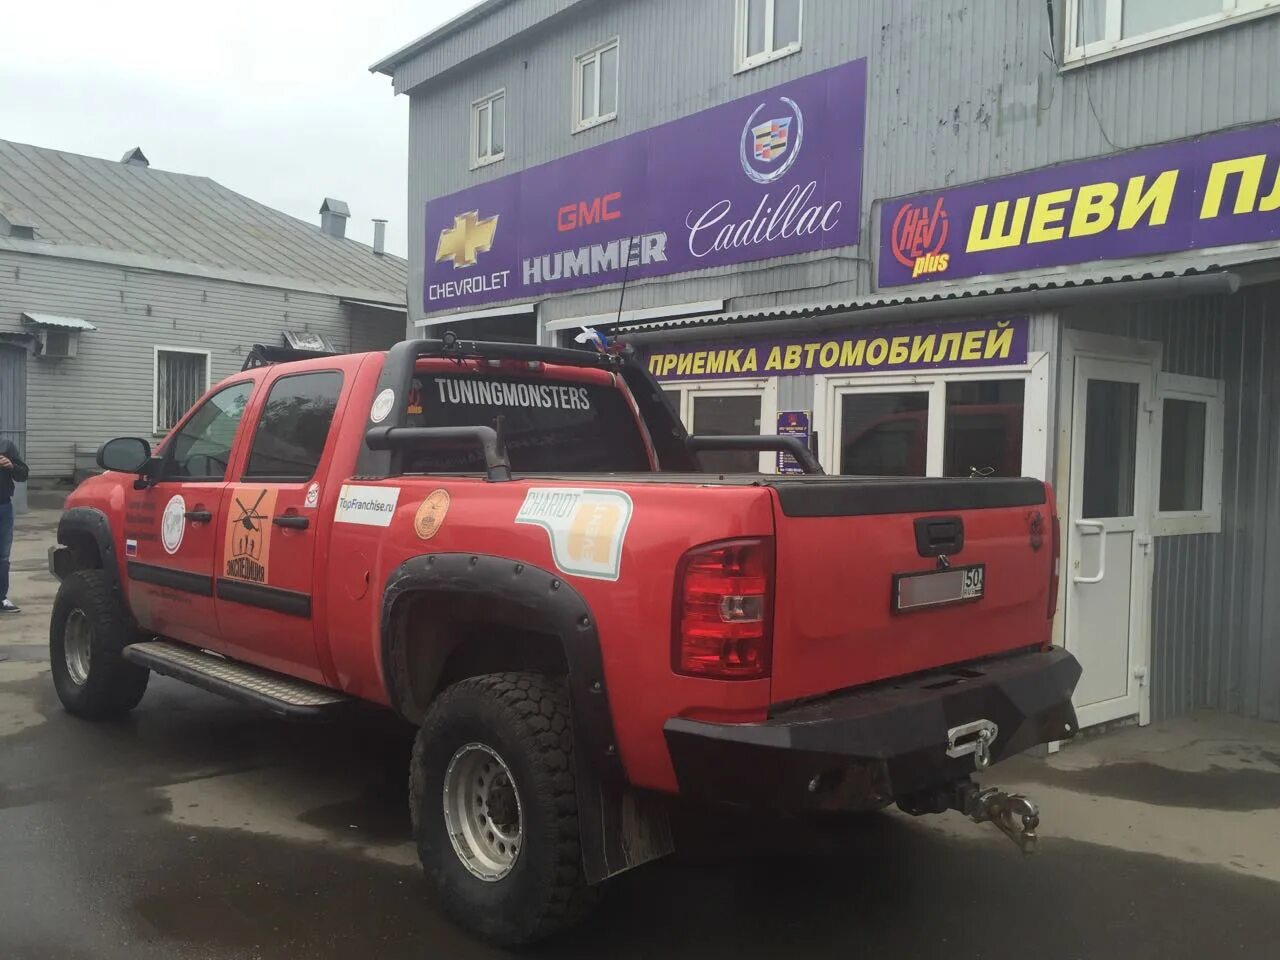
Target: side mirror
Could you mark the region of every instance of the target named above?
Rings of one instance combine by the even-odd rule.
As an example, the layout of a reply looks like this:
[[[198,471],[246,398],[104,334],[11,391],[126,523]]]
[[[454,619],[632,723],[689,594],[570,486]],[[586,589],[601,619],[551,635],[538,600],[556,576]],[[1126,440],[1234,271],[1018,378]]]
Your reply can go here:
[[[147,440],[135,437],[123,437],[108,441],[101,446],[97,454],[97,463],[103,470],[139,474],[151,459],[151,446]]]

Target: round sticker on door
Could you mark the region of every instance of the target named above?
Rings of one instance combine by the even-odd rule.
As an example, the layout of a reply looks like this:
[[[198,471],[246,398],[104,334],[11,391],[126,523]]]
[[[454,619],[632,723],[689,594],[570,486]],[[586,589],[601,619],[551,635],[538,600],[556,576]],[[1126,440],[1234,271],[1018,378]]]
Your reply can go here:
[[[312,483],[306,493],[304,503],[304,508],[314,509],[318,504],[320,491],[320,487],[318,483]]]
[[[177,553],[181,546],[185,534],[186,522],[186,505],[183,496],[175,495],[168,502],[162,514],[161,531],[161,541],[166,552],[171,555]]]
[[[382,423],[389,415],[395,403],[395,392],[390,388],[386,388],[379,393],[373,403],[370,418],[375,423]]]
[[[416,514],[414,524],[415,533],[421,540],[428,540],[434,537],[442,525],[449,509],[451,501],[450,493],[443,489],[437,489],[428,495],[420,506]]]

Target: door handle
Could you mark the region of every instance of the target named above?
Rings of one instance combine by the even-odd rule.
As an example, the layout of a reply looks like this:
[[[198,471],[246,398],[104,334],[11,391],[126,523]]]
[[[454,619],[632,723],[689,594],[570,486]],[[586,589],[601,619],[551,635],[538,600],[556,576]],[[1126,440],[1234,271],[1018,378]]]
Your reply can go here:
[[[272,522],[277,526],[290,529],[303,530],[309,528],[309,518],[298,515],[282,515],[274,518]]]
[[[1106,558],[1106,546],[1107,534],[1105,524],[1099,521],[1079,520],[1075,525],[1081,529],[1096,529],[1101,538],[1099,550],[1099,562],[1097,575],[1090,577],[1073,576],[1073,582],[1081,584],[1094,584],[1102,582],[1105,576]]]
[[[212,521],[212,514],[209,510],[197,509],[184,512],[184,518],[191,522],[206,523]]]

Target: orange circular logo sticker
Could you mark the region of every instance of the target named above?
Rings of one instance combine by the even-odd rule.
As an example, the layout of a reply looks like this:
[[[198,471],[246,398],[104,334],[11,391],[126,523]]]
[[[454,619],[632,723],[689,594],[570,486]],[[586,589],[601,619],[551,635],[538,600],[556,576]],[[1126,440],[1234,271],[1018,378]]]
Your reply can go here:
[[[414,523],[415,532],[420,539],[428,540],[434,537],[444,522],[450,506],[451,500],[450,494],[445,489],[437,489],[428,495],[417,510]]]

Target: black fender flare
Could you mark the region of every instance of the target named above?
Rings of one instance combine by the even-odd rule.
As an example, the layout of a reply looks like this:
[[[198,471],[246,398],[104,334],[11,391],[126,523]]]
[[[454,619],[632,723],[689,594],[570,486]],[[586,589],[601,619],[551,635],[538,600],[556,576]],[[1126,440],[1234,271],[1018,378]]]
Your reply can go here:
[[[381,647],[384,684],[393,705],[400,705],[395,654],[393,613],[398,601],[409,593],[447,591],[505,600],[528,611],[528,627],[559,638],[567,665],[576,752],[580,758],[588,758],[596,774],[605,782],[622,783],[624,778],[616,743],[596,621],[582,595],[560,575],[524,562],[496,556],[464,553],[442,553],[417,556],[405,561],[389,575],[384,589],[381,612]]]
[[[95,542],[109,588],[123,602],[122,582],[118,556],[108,517],[101,510],[91,507],[76,507],[66,510],[60,517],[57,528],[57,543],[67,545],[80,536],[87,536]]]

